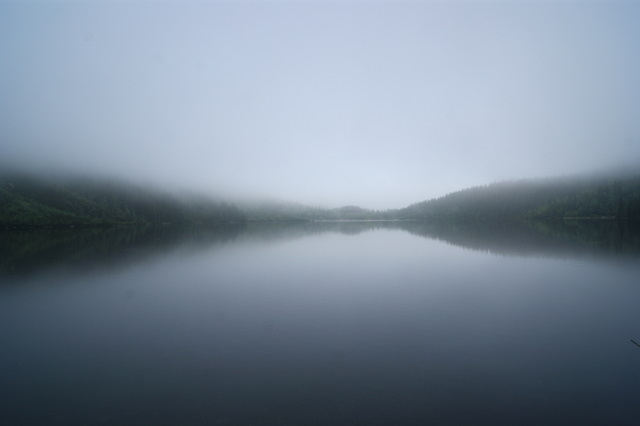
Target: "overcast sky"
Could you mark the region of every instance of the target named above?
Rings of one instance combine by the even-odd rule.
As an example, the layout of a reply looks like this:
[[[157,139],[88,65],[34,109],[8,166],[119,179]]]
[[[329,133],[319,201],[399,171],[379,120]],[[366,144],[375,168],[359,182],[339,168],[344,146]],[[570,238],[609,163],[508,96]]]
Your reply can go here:
[[[568,174],[640,161],[640,2],[526,1],[315,1],[311,0],[235,2],[80,1],[0,2],[0,161],[6,165],[107,174],[136,181],[222,194],[260,195],[330,207],[353,204],[375,209],[400,207],[458,189],[513,178]]]

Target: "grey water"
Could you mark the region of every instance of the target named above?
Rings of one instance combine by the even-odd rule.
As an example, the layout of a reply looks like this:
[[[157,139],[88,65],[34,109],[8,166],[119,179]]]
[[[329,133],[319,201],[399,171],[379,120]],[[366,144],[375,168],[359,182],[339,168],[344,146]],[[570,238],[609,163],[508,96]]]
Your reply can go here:
[[[640,235],[633,226],[609,222],[569,224],[361,223],[258,224],[210,229],[140,229],[7,231],[0,233],[0,425],[138,425],[143,424],[196,425],[585,424],[638,424],[640,417],[640,348],[630,340],[640,341]]]

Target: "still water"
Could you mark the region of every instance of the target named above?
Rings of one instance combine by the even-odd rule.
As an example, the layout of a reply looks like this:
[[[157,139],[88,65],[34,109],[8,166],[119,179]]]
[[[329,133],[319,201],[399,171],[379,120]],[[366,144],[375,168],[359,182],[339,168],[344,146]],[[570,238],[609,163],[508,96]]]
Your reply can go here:
[[[640,243],[636,232],[618,224],[592,224],[517,226],[501,224],[446,224],[320,223],[255,225],[209,230],[66,230],[5,232],[0,234],[0,425],[21,425],[211,425],[604,424],[640,424],[640,348],[630,341],[640,342]]]

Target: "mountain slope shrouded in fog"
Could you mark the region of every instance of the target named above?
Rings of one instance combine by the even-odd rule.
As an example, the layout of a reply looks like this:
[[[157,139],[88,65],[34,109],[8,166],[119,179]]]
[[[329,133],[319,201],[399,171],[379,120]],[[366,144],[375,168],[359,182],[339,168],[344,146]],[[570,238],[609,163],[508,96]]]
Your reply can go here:
[[[244,221],[244,216],[236,206],[227,203],[203,199],[183,200],[171,195],[134,186],[110,182],[101,182],[76,179],[53,181],[26,175],[12,175],[0,178],[0,225],[11,227],[48,226],[92,226],[201,223],[208,224],[236,222]]]
[[[640,219],[640,176],[627,176],[625,177],[567,177],[500,182],[489,185],[470,188],[455,192],[439,198],[415,204],[397,211],[397,218],[419,220],[441,218],[477,219],[533,218],[546,219],[571,218],[601,218]]]
[[[187,197],[140,188],[134,185],[92,180],[66,179],[53,180],[21,174],[0,178],[0,225],[7,227],[54,226],[94,226],[164,224],[216,224],[249,221],[289,221],[428,220],[449,219],[472,220],[500,220],[581,218],[639,220],[640,216],[640,175],[585,177],[563,177],[499,182],[489,185],[465,189],[434,199],[417,203],[401,209],[379,211],[350,206],[326,209],[294,203],[274,202],[256,202],[237,205],[193,196]]]

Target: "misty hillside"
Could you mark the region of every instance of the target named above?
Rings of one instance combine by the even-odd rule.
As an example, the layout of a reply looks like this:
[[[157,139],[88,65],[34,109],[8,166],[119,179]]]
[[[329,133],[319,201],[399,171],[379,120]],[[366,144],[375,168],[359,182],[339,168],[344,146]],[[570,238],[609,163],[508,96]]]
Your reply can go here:
[[[541,219],[578,218],[617,218],[640,219],[640,175],[621,177],[609,177],[551,178],[532,180],[523,180],[502,182],[470,188],[455,192],[439,198],[418,203],[396,211],[395,216],[400,219],[420,220],[444,218],[477,219],[534,218]]]
[[[593,218],[611,218],[640,219],[640,174],[614,175],[548,178],[500,182],[492,184],[465,189],[434,199],[414,204],[405,208],[382,211],[369,210],[355,206],[347,206],[331,209],[321,209],[293,203],[264,203],[259,205],[245,206],[244,210],[249,220],[289,221],[294,220],[413,220],[452,219],[471,220]]]
[[[233,205],[208,199],[182,199],[175,196],[120,183],[76,179],[52,180],[17,174],[0,178],[0,227],[19,227],[100,226],[162,224],[210,224],[252,221],[398,220],[459,219],[463,220],[516,219],[607,218],[640,219],[640,175],[610,177],[552,178],[501,182],[462,190],[434,199],[414,204],[398,210],[374,211],[354,206],[326,209],[294,203],[270,202],[248,203],[239,208]]]
[[[0,226],[7,227],[136,225],[153,224],[223,223],[244,221],[244,214],[233,205],[204,199],[180,200],[173,196],[125,184],[75,179],[52,181],[26,175],[13,175],[0,178]]]

